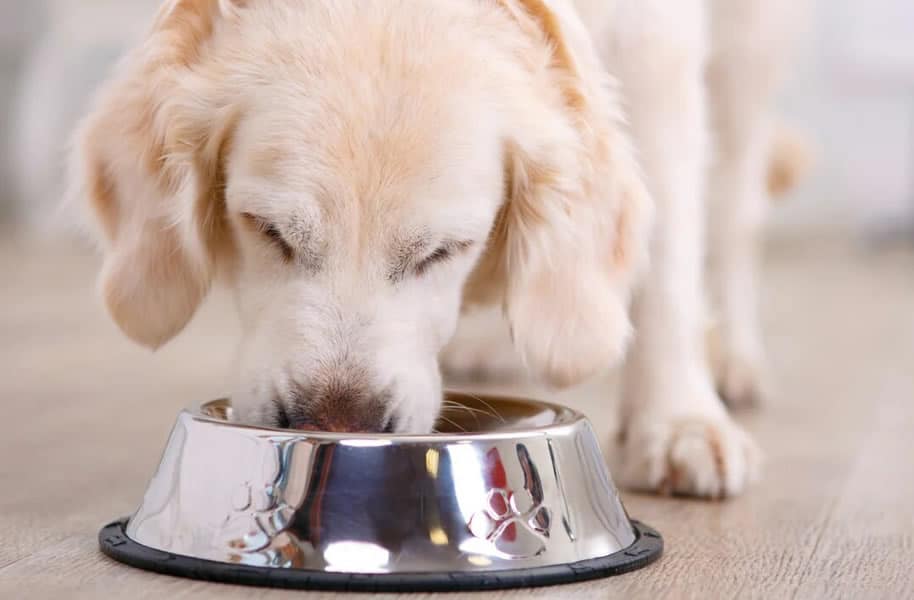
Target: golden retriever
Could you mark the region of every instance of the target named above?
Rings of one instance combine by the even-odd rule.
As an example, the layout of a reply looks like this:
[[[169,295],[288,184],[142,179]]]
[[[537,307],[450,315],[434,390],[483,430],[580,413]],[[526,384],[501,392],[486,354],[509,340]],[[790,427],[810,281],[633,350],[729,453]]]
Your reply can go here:
[[[160,10],[151,31],[104,86],[77,137],[73,183],[93,215],[106,254],[100,289],[114,321],[134,340],[155,349],[184,329],[215,280],[226,283],[236,296],[243,332],[233,399],[241,420],[269,425],[344,431],[428,432],[437,418],[442,394],[438,356],[455,332],[462,307],[500,306],[522,364],[549,385],[571,386],[626,358],[620,478],[633,487],[710,497],[739,494],[758,472],[756,447],[724,409],[705,358],[703,297],[704,219],[709,218],[709,297],[719,318],[720,382],[728,400],[746,403],[758,390],[762,355],[754,315],[753,240],[766,199],[770,103],[800,4],[785,0],[248,0],[169,0]]]

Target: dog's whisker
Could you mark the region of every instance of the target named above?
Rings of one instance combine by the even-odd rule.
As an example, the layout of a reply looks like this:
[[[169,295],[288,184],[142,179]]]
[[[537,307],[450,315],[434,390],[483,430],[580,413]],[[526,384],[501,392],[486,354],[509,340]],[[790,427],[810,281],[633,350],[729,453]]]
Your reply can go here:
[[[442,408],[446,410],[462,410],[483,413],[491,416],[495,416],[494,413],[485,410],[481,408],[470,406],[464,403],[453,401],[446,401],[442,404]]]
[[[490,411],[483,409],[468,406],[464,405],[459,405],[457,406],[449,407],[445,407],[444,410],[459,410],[476,414],[482,414],[487,416],[498,417],[499,415],[495,414]]]
[[[474,409],[461,404],[455,404],[455,405],[444,407],[442,412],[446,412],[449,411],[453,412],[462,411],[471,415],[474,419],[476,425],[478,428],[481,424],[479,416],[479,413],[486,414],[485,412],[478,409]]]
[[[505,420],[499,415],[483,409],[461,405],[443,408],[445,412],[449,411],[454,412],[459,411],[470,414],[473,418],[477,425],[477,426],[481,424],[480,415],[491,418],[499,419],[503,421]]]
[[[459,431],[465,433],[466,429],[461,426],[456,422],[442,415],[438,418],[446,422],[452,426]]]
[[[471,398],[483,404],[491,411],[491,415],[499,419],[502,423],[506,422],[505,418],[501,416],[495,408],[488,402],[481,397],[471,394],[466,394]]]

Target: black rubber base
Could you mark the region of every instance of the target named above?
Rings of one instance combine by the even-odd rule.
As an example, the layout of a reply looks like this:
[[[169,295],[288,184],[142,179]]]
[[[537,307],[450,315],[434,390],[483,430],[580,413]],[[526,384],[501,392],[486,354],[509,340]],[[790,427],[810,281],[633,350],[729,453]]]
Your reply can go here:
[[[175,576],[234,584],[297,589],[372,592],[426,592],[471,591],[544,586],[577,582],[616,575],[639,569],[657,560],[663,552],[663,539],[657,531],[637,521],[633,522],[638,537],[630,547],[605,557],[556,566],[483,572],[455,572],[443,574],[415,573],[385,574],[351,574],[263,567],[251,567],[177,555],[150,548],[134,541],[125,534],[127,519],[107,524],[99,533],[99,544],[102,552],[115,560],[137,568]]]

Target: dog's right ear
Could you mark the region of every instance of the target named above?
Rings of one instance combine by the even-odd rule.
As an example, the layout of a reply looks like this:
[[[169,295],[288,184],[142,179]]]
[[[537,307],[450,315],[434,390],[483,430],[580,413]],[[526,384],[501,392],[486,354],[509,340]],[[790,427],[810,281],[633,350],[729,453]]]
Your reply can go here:
[[[511,124],[505,145],[505,200],[485,253],[467,287],[465,303],[501,301],[517,348],[525,364],[540,379],[559,388],[575,384],[608,367],[622,357],[632,331],[628,311],[633,289],[646,262],[653,208],[623,122],[620,103],[578,16],[557,12],[543,0],[500,0],[500,4],[529,42],[523,47],[524,67],[534,74],[528,87],[512,96],[517,99],[505,119]]]
[[[71,178],[72,190],[89,209],[106,254],[99,285],[107,308],[121,329],[134,340],[149,347],[161,346],[184,328],[208,291],[217,259],[226,251],[228,236],[223,217],[224,211],[222,161],[235,117],[232,108],[216,93],[218,74],[207,54],[207,44],[244,9],[242,0],[170,0],[163,5],[146,40],[121,65],[97,97],[93,110],[77,132]]]

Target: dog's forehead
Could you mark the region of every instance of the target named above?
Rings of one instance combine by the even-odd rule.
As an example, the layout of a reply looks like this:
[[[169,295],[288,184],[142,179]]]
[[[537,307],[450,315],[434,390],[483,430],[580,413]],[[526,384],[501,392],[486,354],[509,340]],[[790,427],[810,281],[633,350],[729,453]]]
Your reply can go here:
[[[482,116],[469,124],[441,110],[419,110],[377,119],[341,114],[337,107],[335,120],[328,115],[317,115],[310,110],[274,108],[263,114],[254,114],[239,128],[230,165],[229,185],[249,208],[235,209],[312,221],[319,216],[320,227],[354,229],[388,236],[395,230],[413,231],[438,230],[466,225],[471,231],[485,226],[494,201],[499,200],[502,177],[501,145],[490,120]]]
[[[334,52],[299,42],[286,48],[282,66],[271,79],[259,78],[257,86],[245,86],[242,114],[233,135],[230,181],[241,177],[268,183],[273,196],[262,200],[281,211],[320,211],[325,225],[389,232],[393,226],[434,227],[456,220],[499,197],[503,171],[496,105],[486,79],[467,61],[453,61],[463,53],[446,39],[424,50],[421,56],[405,52],[405,38],[378,27],[364,44],[341,40]],[[364,19],[357,18],[352,26],[364,26]]]

